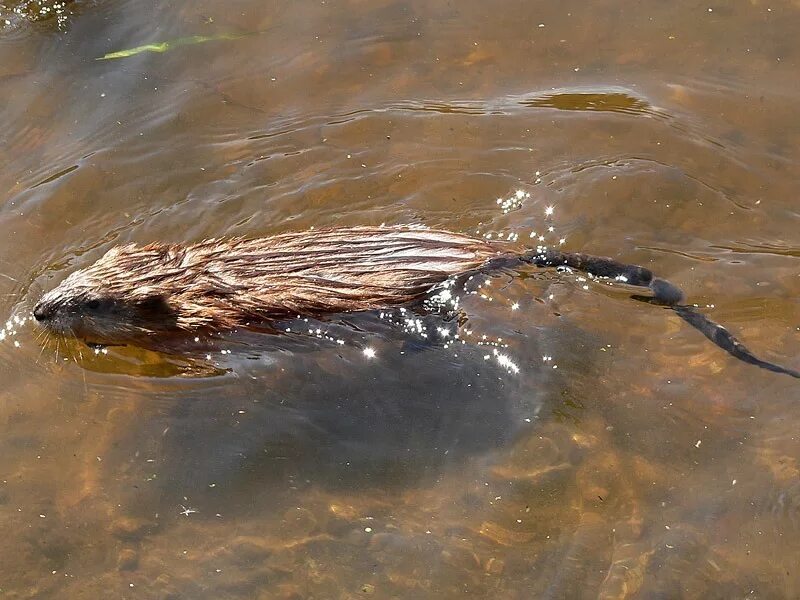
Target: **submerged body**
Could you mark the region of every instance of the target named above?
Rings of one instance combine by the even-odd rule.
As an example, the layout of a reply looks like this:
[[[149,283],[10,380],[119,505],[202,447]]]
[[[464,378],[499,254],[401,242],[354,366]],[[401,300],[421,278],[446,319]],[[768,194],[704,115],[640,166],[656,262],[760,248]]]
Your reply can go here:
[[[672,307],[681,317],[722,348],[738,358],[770,370],[800,377],[798,372],[758,359],[723,328],[682,303],[683,294],[676,286],[655,277],[648,269],[602,257],[544,249],[522,250],[504,242],[486,240],[448,231],[406,226],[385,226],[310,230],[254,239],[216,239],[188,245],[176,244],[125,245],[113,248],[91,266],[72,274],[39,301],[33,314],[49,331],[76,336],[91,343],[148,345],[171,335],[194,334],[268,325],[273,321],[295,317],[373,310],[406,304],[422,298],[430,289],[451,277],[520,260],[540,267],[565,265],[597,276],[614,278],[633,286],[648,287],[652,295],[642,299]]]

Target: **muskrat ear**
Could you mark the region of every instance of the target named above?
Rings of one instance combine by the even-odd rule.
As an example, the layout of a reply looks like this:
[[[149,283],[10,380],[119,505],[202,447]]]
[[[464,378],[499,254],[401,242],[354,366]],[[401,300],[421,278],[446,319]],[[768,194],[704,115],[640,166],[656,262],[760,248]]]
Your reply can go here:
[[[137,303],[137,306],[142,310],[149,312],[163,314],[169,314],[173,312],[163,295],[151,295]]]

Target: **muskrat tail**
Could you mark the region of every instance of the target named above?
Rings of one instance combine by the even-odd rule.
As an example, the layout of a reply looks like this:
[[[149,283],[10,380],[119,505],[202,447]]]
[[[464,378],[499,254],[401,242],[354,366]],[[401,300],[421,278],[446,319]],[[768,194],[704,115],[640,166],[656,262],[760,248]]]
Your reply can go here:
[[[571,253],[548,249],[528,250],[519,257],[522,261],[540,267],[569,267],[597,277],[610,278],[629,285],[648,288],[653,296],[632,296],[637,300],[668,307],[678,314],[683,320],[699,331],[713,343],[739,360],[773,372],[786,374],[800,379],[800,371],[781,366],[758,358],[724,327],[714,322],[692,306],[684,304],[684,293],[680,288],[666,280],[655,277],[651,271],[641,266],[623,263],[610,258],[578,253]]]

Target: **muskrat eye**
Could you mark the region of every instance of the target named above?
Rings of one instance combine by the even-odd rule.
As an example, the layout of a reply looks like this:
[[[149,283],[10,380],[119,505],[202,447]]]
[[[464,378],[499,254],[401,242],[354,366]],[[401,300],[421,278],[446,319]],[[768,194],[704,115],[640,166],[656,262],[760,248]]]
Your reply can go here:
[[[91,300],[87,302],[86,306],[90,309],[95,310],[93,309],[98,309],[100,305],[100,301],[95,299],[96,300]]]

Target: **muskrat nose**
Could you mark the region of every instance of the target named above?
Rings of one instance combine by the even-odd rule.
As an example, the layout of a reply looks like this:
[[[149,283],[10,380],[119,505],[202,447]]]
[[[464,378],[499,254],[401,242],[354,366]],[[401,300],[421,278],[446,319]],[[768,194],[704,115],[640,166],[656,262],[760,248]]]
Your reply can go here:
[[[54,313],[48,309],[40,303],[34,307],[33,314],[36,320],[40,322],[45,321],[51,318]]]

